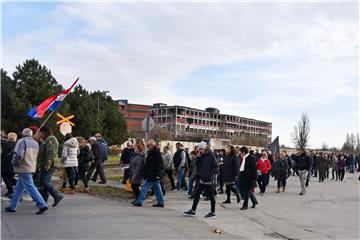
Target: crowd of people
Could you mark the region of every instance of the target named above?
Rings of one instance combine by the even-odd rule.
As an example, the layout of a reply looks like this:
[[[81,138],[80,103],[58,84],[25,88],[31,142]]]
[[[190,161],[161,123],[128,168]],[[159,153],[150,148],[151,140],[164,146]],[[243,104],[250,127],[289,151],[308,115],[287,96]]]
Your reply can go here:
[[[179,141],[176,145],[176,151],[172,154],[168,145],[160,150],[155,140],[137,139],[133,142],[128,140],[120,158],[120,165],[124,170],[122,184],[130,184],[134,195],[134,199],[131,204],[138,207],[142,206],[146,198],[150,195],[155,195],[157,202],[153,207],[164,208],[164,196],[167,191],[165,178],[167,178],[172,192],[184,191],[193,202],[192,207],[183,214],[190,216],[196,215],[196,210],[201,198],[210,201],[210,212],[204,217],[209,218],[215,217],[216,199],[216,194],[226,194],[226,199],[221,204],[232,204],[231,196],[235,195],[237,203],[244,202],[239,210],[247,210],[249,198],[252,204],[251,208],[255,208],[259,203],[255,195],[255,189],[259,188],[259,196],[265,195],[269,180],[273,177],[277,183],[277,194],[285,191],[288,177],[298,175],[300,182],[300,195],[305,195],[311,177],[318,177],[320,183],[326,180],[333,181],[343,181],[345,173],[353,173],[360,170],[360,159],[358,154],[331,153],[300,150],[296,154],[288,155],[285,150],[276,155],[266,149],[260,150],[230,145],[223,149],[215,150],[211,149],[206,142],[201,142],[192,150],[186,149]],[[22,138],[18,141],[16,133],[11,133],[1,139],[1,175],[7,189],[6,195],[11,199],[9,205],[5,210],[9,212],[15,212],[25,190],[32,197],[39,209],[36,213],[41,214],[48,209],[48,199],[50,195],[53,199],[53,207],[57,206],[62,200],[65,192],[72,194],[76,193],[79,180],[83,182],[85,192],[89,192],[89,181],[96,182],[99,175],[100,179],[99,184],[107,184],[103,163],[108,159],[109,149],[107,142],[99,132],[87,140],[83,137],[74,137],[70,134],[66,134],[61,145],[48,126],[40,129],[33,127],[27,128],[22,131]],[[58,192],[51,181],[53,175],[61,165],[63,185]],[[68,183],[70,188],[66,189]]]
[[[106,184],[106,179],[103,167],[103,162],[108,158],[108,146],[106,142],[99,133],[92,137],[87,141],[82,137],[73,137],[70,133],[65,135],[64,142],[60,145],[59,141],[52,133],[49,127],[45,126],[39,129],[33,126],[28,128],[23,129],[21,139],[17,141],[17,135],[14,133],[9,133],[6,137],[2,136],[1,143],[1,175],[7,189],[6,196],[11,198],[9,206],[5,208],[5,212],[16,212],[17,205],[21,201],[23,193],[27,192],[36,204],[39,209],[35,214],[41,214],[48,210],[48,199],[50,195],[53,199],[53,207],[57,206],[64,197],[60,192],[64,192],[68,182],[70,186],[68,194],[74,194],[77,188],[78,180],[82,180],[85,187],[85,192],[89,191],[88,182],[91,180],[96,181],[98,175],[100,176],[101,184]],[[62,165],[63,173],[63,184],[61,189],[57,191],[52,182],[52,177],[56,170]],[[59,158],[59,148],[61,148],[60,154]],[[17,179],[14,177],[17,173]]]

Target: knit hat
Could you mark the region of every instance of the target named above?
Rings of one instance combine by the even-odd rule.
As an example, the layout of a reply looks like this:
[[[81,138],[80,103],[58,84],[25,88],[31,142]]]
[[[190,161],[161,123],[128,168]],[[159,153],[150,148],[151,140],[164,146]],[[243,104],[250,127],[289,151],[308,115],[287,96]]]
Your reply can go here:
[[[206,149],[207,145],[207,143],[203,141],[201,142],[197,145],[199,149]]]

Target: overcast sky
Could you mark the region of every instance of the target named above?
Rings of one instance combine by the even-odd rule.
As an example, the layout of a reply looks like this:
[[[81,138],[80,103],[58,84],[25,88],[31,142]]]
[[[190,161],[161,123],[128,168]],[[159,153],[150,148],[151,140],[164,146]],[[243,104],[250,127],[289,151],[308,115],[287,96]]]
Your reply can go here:
[[[113,99],[127,99],[132,103],[151,104],[157,102],[180,105],[203,109],[210,106],[219,108],[221,112],[273,122],[273,139],[279,134],[281,144],[292,145],[290,135],[302,112],[307,112],[311,120],[310,145],[318,148],[324,141],[330,146],[341,147],[347,132],[358,132],[359,122],[359,11],[358,3],[227,3],[4,3],[2,7],[2,47],[3,53],[2,66],[11,74],[17,65],[29,58],[35,58],[50,68],[56,79],[66,87],[79,76],[81,84],[90,90],[109,90]]]

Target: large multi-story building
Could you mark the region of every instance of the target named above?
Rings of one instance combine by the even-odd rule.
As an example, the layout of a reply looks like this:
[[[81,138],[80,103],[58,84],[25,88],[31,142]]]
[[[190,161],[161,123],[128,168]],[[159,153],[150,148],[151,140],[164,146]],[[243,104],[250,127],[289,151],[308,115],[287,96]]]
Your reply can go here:
[[[172,136],[177,139],[188,139],[192,137],[231,137],[242,136],[246,137],[257,136],[264,138],[270,143],[272,135],[272,123],[248,118],[225,114],[220,114],[219,110],[215,108],[208,108],[204,110],[181,106],[168,106],[165,104],[159,103],[154,105],[149,109],[149,113],[153,118],[155,122],[155,127],[159,127],[168,129]]]
[[[128,100],[118,100],[118,108],[120,112],[122,112],[127,123],[128,133],[134,136],[143,136],[144,132],[142,128],[142,122],[144,118],[148,116],[148,111],[152,106],[149,105],[135,104],[128,103]]]

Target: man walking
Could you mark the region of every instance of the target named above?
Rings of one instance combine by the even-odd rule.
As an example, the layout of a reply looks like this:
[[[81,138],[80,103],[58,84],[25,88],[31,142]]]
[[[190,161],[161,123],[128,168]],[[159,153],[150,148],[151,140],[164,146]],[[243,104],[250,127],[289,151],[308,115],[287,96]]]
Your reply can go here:
[[[49,127],[45,126],[40,129],[40,135],[43,140],[40,146],[38,157],[37,161],[40,168],[40,185],[41,193],[46,203],[50,194],[54,199],[53,207],[59,204],[59,202],[63,199],[62,195],[58,194],[51,182],[52,176],[56,170],[57,165],[59,161],[58,156],[59,143],[55,136],[53,136]]]
[[[109,149],[108,145],[106,141],[102,136],[100,133],[96,133],[95,136],[96,141],[99,143],[99,147],[101,159],[102,161],[101,165],[102,167],[104,163],[107,159],[108,160]],[[92,181],[95,182],[97,181],[97,178],[100,174],[97,168],[92,178]],[[98,183],[103,184],[107,183],[106,182],[106,178],[105,180],[105,182],[103,178],[101,178],[101,182]],[[104,176],[105,177],[105,173]]]
[[[32,130],[26,127],[22,132],[23,138],[19,140],[15,147],[14,152],[13,158],[14,168],[14,172],[18,173],[19,175],[15,190],[15,191],[9,205],[5,210],[7,212],[15,212],[18,204],[25,190],[29,194],[36,203],[39,209],[35,214],[41,214],[47,210],[48,208],[46,203],[34,184],[32,176],[36,169],[36,161],[38,154],[39,150],[39,146],[37,142],[32,138]]]
[[[103,162],[101,154],[101,146],[99,142],[97,141],[95,137],[91,137],[89,140],[89,142],[91,146],[91,150],[93,154],[94,158],[94,160],[91,165],[88,172],[87,177],[88,181],[90,179],[93,172],[96,168],[96,171],[99,175],[101,180],[99,183],[101,184],[105,184],[107,180],[106,179],[103,167]],[[95,176],[96,173],[93,175]]]
[[[198,186],[194,190],[194,198],[192,208],[183,214],[190,216],[195,216],[197,206],[199,202],[200,196],[204,190],[206,195],[210,200],[211,206],[211,211],[204,218],[212,218],[216,217],[215,212],[215,203],[216,205],[214,194],[213,182],[217,169],[217,163],[215,158],[213,154],[208,150],[206,142],[200,142],[198,146],[199,148],[199,156],[195,163],[196,167],[196,171],[198,172],[200,180]]]
[[[166,146],[163,148],[162,159],[163,157],[165,171],[169,179],[171,185],[171,189],[172,191],[175,190],[175,186],[173,174],[173,165],[174,167],[173,161],[173,157],[168,146]]]
[[[301,193],[300,191],[299,195],[304,195],[306,192],[306,184],[308,172],[310,171],[311,165],[311,160],[309,156],[306,153],[305,149],[300,149],[298,154],[295,158],[295,160],[297,168],[301,186]]]
[[[179,142],[177,143],[176,144],[176,148],[177,150],[175,154],[174,155],[173,159],[175,170],[177,171],[177,175],[178,179],[176,185],[176,190],[178,191],[183,188],[186,192],[188,188],[185,178],[186,162],[187,156],[186,152],[183,148],[183,145]]]
[[[144,179],[145,181],[142,188],[139,196],[136,201],[130,202],[135,206],[141,207],[143,203],[150,189],[150,188],[154,187],[154,190],[157,201],[157,204],[154,204],[153,207],[159,207],[163,208],[164,206],[163,192],[162,191],[160,182],[163,175],[164,167],[163,160],[159,149],[156,145],[155,139],[151,139],[147,141],[148,154],[145,161],[144,172]]]

